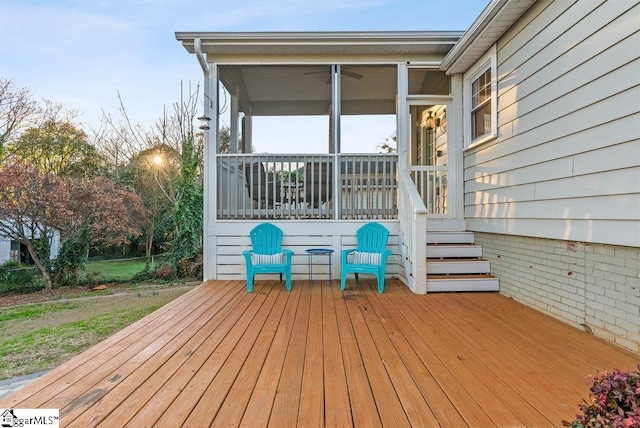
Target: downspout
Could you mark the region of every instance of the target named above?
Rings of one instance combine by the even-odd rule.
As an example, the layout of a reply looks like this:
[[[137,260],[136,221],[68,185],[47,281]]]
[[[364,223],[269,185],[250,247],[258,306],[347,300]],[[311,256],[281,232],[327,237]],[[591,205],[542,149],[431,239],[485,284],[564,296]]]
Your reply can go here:
[[[199,62],[204,74],[205,79],[208,77],[209,71],[207,62],[202,51],[201,43],[201,39],[199,38],[194,38],[194,44],[195,54]]]
[[[214,230],[215,224],[215,214],[217,210],[215,192],[217,188],[217,164],[216,160],[218,127],[217,106],[217,95],[211,96],[212,83],[217,90],[217,72],[213,72],[215,80],[213,84],[209,65],[203,53],[200,38],[194,38],[194,50],[204,74],[203,93],[204,116],[211,118],[210,129],[204,131],[203,164],[204,172],[203,217],[203,281],[217,278],[216,254],[215,243],[211,243],[211,236],[215,236]]]

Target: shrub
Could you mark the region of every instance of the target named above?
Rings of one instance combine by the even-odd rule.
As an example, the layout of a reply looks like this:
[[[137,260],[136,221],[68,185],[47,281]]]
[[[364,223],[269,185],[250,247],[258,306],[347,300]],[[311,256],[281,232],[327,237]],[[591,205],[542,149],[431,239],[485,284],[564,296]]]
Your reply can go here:
[[[579,405],[581,412],[573,422],[563,422],[563,425],[575,428],[608,427],[621,428],[640,427],[640,371],[623,372],[617,369],[612,373],[603,372],[590,379],[590,403],[584,403]],[[637,368],[640,370],[640,363]]]
[[[174,277],[175,273],[173,268],[170,264],[164,263],[156,270],[155,274],[156,278],[162,280],[166,280]]]
[[[203,265],[202,257],[203,256],[199,255],[191,259],[186,259],[180,260],[177,264],[177,277],[182,278],[200,280],[202,279]]]
[[[8,261],[0,266],[0,293],[28,292],[35,291],[34,288],[39,289],[42,287],[37,287],[34,283],[35,277],[33,268],[29,268],[18,262],[14,261]]]
[[[149,281],[155,279],[155,270],[153,270],[147,267],[143,270],[133,275],[131,279],[132,282],[142,282]]]

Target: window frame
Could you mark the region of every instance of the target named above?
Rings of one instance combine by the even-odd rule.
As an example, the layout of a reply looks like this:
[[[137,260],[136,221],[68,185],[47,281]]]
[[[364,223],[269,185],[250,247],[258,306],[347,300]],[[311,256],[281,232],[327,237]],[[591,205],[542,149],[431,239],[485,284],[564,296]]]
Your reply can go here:
[[[463,79],[464,81],[463,95],[464,99],[464,120],[463,118],[465,148],[471,148],[497,138],[497,51],[495,43],[464,75]],[[491,117],[490,131],[474,139],[472,135],[473,96],[472,85],[479,77],[486,73],[487,69],[491,71],[491,79],[490,83],[491,93],[490,97]]]

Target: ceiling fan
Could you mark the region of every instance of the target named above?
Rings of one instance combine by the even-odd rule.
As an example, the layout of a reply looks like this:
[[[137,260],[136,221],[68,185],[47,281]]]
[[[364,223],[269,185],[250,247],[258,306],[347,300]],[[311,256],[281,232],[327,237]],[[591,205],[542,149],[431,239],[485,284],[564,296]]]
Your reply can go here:
[[[342,67],[340,68],[341,72],[341,75],[344,75],[358,80],[362,79],[363,75],[348,70],[349,67]],[[327,81],[326,82],[327,84],[331,83],[330,69],[328,70],[319,71],[313,72],[307,72],[303,74],[305,75],[309,75],[325,73],[329,72],[329,77]]]

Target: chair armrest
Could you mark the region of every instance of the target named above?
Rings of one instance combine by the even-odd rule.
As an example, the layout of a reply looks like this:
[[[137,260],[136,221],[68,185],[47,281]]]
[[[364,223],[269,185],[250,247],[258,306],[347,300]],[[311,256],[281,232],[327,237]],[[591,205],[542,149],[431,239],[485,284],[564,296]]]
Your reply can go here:
[[[386,250],[382,252],[381,259],[381,264],[385,264],[388,257],[388,256],[392,255],[392,251],[388,249],[386,249]]]
[[[291,261],[292,257],[294,253],[293,250],[287,249],[283,249],[282,251],[285,255],[286,259],[286,263],[289,264]]]
[[[251,253],[253,252],[250,250],[246,250],[242,252],[243,257],[244,256],[247,266],[252,266]]]
[[[345,250],[341,250],[341,264],[343,265],[347,264],[347,255],[351,253],[356,251],[358,249],[343,249]]]

